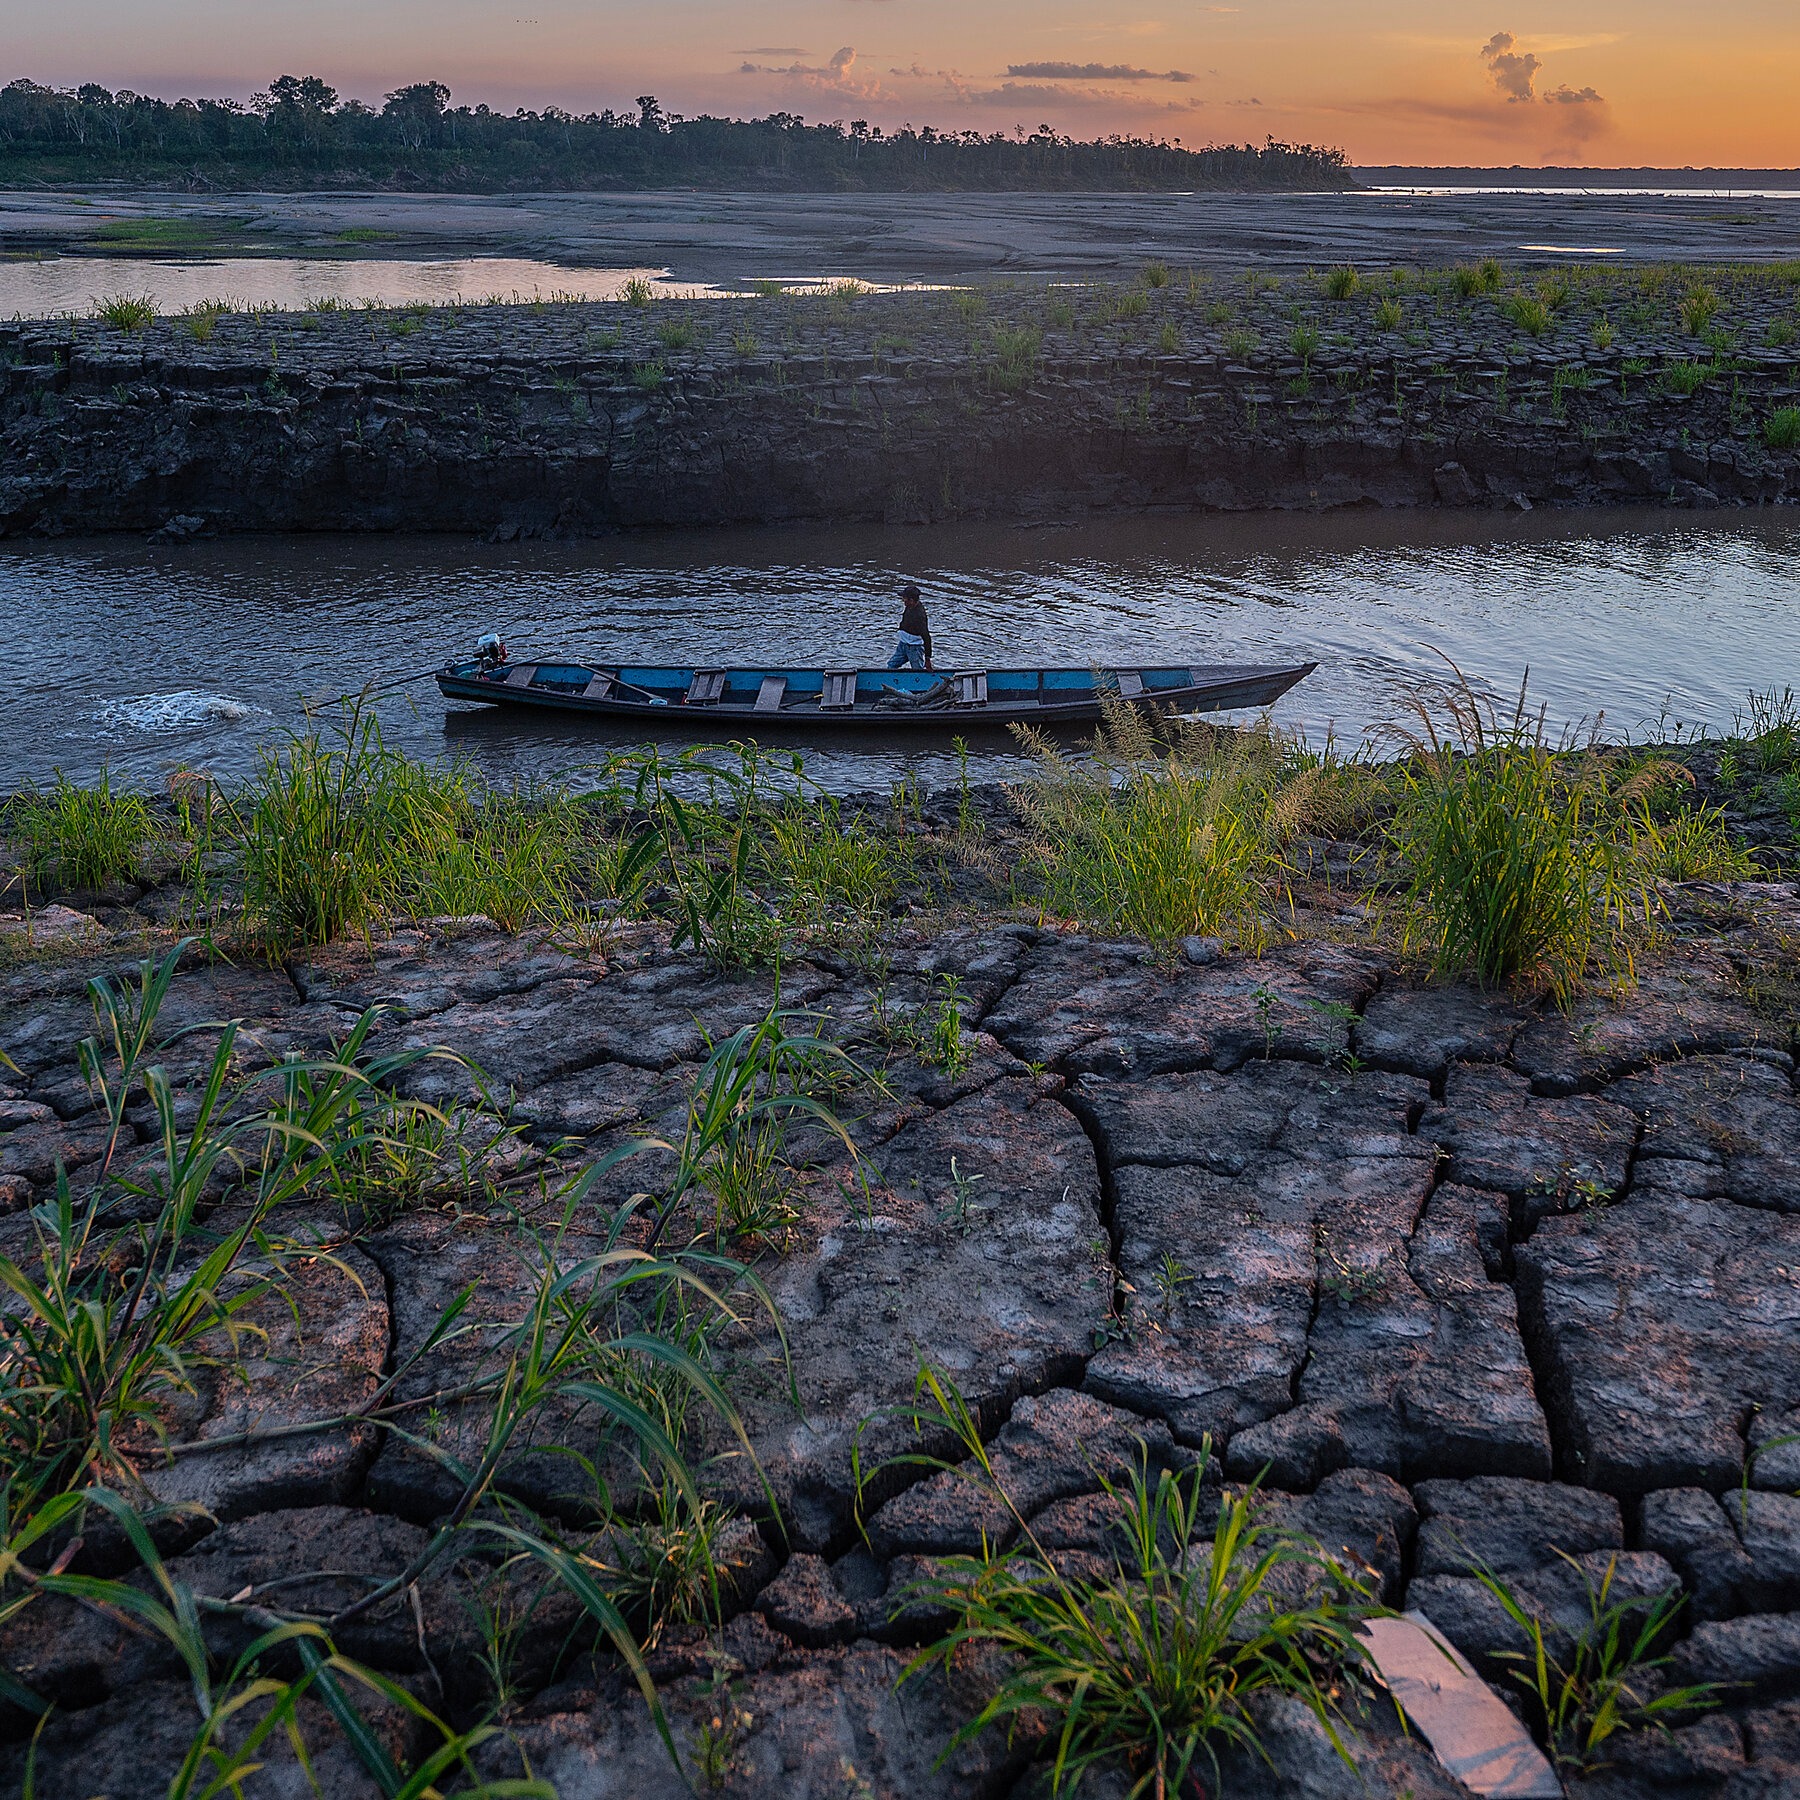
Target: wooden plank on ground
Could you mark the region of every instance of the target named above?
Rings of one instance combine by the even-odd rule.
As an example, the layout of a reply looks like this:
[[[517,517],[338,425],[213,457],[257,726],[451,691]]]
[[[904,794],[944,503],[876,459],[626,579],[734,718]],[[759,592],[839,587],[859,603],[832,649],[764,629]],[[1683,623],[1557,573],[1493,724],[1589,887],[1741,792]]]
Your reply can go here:
[[[1517,1718],[1421,1612],[1368,1620],[1359,1627],[1374,1665],[1410,1721],[1421,1732],[1444,1767],[1474,1793],[1500,1800],[1561,1800],[1563,1789],[1553,1770]]]

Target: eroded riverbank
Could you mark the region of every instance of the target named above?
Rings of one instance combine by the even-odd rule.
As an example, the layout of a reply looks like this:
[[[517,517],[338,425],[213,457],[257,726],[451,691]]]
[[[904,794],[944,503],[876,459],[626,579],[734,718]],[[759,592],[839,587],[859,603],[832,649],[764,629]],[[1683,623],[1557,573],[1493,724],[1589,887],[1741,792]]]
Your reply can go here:
[[[419,308],[404,313],[210,314],[113,330],[96,321],[0,326],[0,352],[9,356],[0,527],[15,534],[86,531],[419,530],[562,537],[644,525],[1069,516],[1118,511],[1441,505],[1499,507],[1629,500],[1703,507],[1785,501],[1800,479],[1795,293],[1790,271],[1576,270],[1533,279],[1471,269],[1353,283],[1339,300],[1321,278],[1182,279],[1159,263],[1129,287],[816,296],[650,305],[580,304]]]

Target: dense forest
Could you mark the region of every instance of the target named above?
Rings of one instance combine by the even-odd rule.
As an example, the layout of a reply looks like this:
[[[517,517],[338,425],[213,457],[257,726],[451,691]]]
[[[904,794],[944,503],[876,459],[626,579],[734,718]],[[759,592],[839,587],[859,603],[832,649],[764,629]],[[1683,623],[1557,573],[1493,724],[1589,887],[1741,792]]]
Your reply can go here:
[[[436,189],[729,187],[831,190],[1337,189],[1352,186],[1342,151],[1280,142],[1190,149],[1166,141],[1116,136],[1081,142],[1042,125],[1007,133],[943,132],[927,127],[887,133],[865,121],[814,123],[784,112],[749,121],[667,113],[648,95],[631,112],[574,115],[555,107],[503,114],[481,106],[450,106],[450,89],[432,80],[388,93],[380,110],[340,96],[319,77],[283,76],[245,106],[230,99],[164,100],[89,84],[63,91],[20,78],[0,89],[0,183],[14,186],[86,180],[175,180],[191,187],[388,185]]]

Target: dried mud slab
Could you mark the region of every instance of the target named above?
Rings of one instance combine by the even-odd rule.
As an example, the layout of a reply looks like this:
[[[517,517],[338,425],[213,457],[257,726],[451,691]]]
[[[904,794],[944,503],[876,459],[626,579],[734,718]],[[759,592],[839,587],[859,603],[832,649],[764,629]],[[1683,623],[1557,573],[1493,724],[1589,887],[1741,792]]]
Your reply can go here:
[[[445,1456],[472,1470],[483,1456],[493,1415],[492,1400],[482,1395],[430,1404],[430,1397],[499,1374],[510,1351],[511,1333],[528,1315],[549,1269],[564,1273],[602,1248],[600,1239],[576,1231],[553,1243],[553,1228],[541,1239],[509,1221],[413,1212],[365,1243],[388,1280],[393,1321],[395,1365],[402,1371],[391,1392],[392,1402],[418,1402],[417,1410],[401,1417],[407,1436],[391,1431],[369,1471],[365,1492],[371,1504],[423,1525],[449,1510],[465,1485]],[[553,1398],[536,1411],[512,1444],[497,1477],[498,1486],[542,1511],[570,1517],[585,1514],[596,1504],[593,1478],[578,1459],[605,1462],[614,1445],[603,1413],[581,1401]],[[428,1352],[424,1351],[442,1314],[467,1288],[472,1292],[453,1333]]]
[[[1356,1054],[1372,1067],[1410,1074],[1436,1084],[1452,1063],[1488,1063],[1504,1061],[1520,1031],[1533,1019],[1533,1012],[1498,995],[1485,994],[1460,983],[1423,987],[1405,987],[1384,983],[1352,1028],[1352,1046]]]
[[[1548,1218],[1516,1252],[1521,1317],[1539,1369],[1547,1375],[1546,1405],[1555,1426],[1566,1478],[1622,1496],[1675,1487],[1702,1487],[1717,1493],[1738,1484],[1746,1451],[1743,1433],[1753,1407],[1776,1414],[1800,1403],[1800,1219],[1744,1206],[1657,1196],[1633,1199],[1589,1217]]]
[[[1556,1562],[1558,1552],[1573,1555],[1625,1547],[1620,1504],[1611,1496],[1561,1484],[1502,1476],[1486,1476],[1465,1480],[1430,1480],[1419,1483],[1414,1494],[1422,1515],[1415,1566],[1416,1577],[1468,1574],[1471,1562],[1502,1575],[1536,1569]]]
[[[103,1710],[52,1715],[35,1747],[35,1793],[81,1800],[164,1800],[202,1721],[190,1680],[150,1681],[117,1698]],[[362,1766],[324,1703],[309,1693],[300,1701],[297,1718],[311,1770],[301,1764],[285,1732],[278,1727],[264,1739],[257,1757],[266,1767],[254,1780],[272,1800],[299,1800],[317,1793],[339,1800],[380,1800],[382,1790]],[[376,1738],[395,1762],[419,1757],[428,1748],[416,1721],[406,1711],[359,1688],[356,1703]],[[21,1743],[0,1746],[0,1791],[23,1794],[27,1747]],[[230,1748],[242,1743],[270,1703],[259,1699],[241,1710],[222,1728],[222,1740]]]
[[[1074,1117],[1028,1082],[1002,1078],[945,1110],[909,1123],[870,1157],[872,1187],[866,1210],[856,1185],[815,1196],[816,1236],[765,1274],[787,1326],[798,1406],[791,1400],[781,1346],[759,1315],[747,1313],[755,1335],[735,1345],[731,1389],[742,1405],[754,1444],[796,1548],[820,1550],[849,1531],[853,1504],[852,1454],[862,1420],[911,1401],[922,1359],[948,1373],[972,1406],[992,1417],[1020,1395],[1075,1379],[1111,1309],[1112,1286],[1093,1149]],[[920,1440],[899,1420],[877,1419],[859,1440],[865,1472]],[[741,1463],[727,1477],[740,1504],[754,1505],[759,1490]],[[898,1485],[891,1475],[875,1484],[874,1502]]]
[[[1786,1048],[1788,1032],[1757,1016],[1742,997],[1729,964],[1722,957],[1701,952],[1674,966],[1644,968],[1635,984],[1614,992],[1593,992],[1578,1000],[1567,1012],[1547,1013],[1522,1030],[1513,1047],[1511,1061],[1529,1077],[1534,1092],[1549,1096],[1594,1091],[1632,1071],[1677,1058],[1757,1046]]]
[[[1183,1442],[1230,1441],[1228,1468],[1246,1477],[1267,1464],[1277,1485],[1310,1486],[1331,1469],[1355,1465],[1403,1475],[1549,1471],[1549,1444],[1507,1288],[1489,1282],[1484,1244],[1504,1228],[1489,1199],[1448,1188],[1432,1199],[1438,1149],[1408,1128],[1430,1101],[1424,1082],[1402,1075],[1325,1073],[1303,1065],[1256,1061],[1226,1077],[1210,1071],[1167,1076],[1153,1087],[1086,1076],[1071,1089],[1071,1102],[1089,1121],[1112,1169],[1124,1277],[1137,1294],[1138,1335],[1095,1356],[1087,1384],[1098,1395],[1166,1418]]]
[[[1520,1333],[1513,1291],[1487,1279],[1481,1236],[1495,1198],[1448,1185],[1434,1193],[1410,1244],[1395,1241],[1373,1264],[1367,1259],[1380,1240],[1365,1240],[1358,1260],[1321,1264],[1321,1289],[1292,1408],[1232,1439],[1227,1468],[1246,1478],[1265,1465],[1278,1486],[1309,1486],[1330,1469],[1353,1463],[1411,1481],[1434,1476],[1504,1474],[1544,1479],[1552,1472],[1551,1442]]]
[[[723,1663],[730,1687],[722,1693],[709,1674],[660,1690],[683,1765],[703,1791],[701,1736],[720,1718],[727,1741],[713,1791],[740,1800],[982,1800],[1005,1791],[1023,1767],[1029,1747],[1023,1736],[1008,1748],[1003,1732],[989,1732],[938,1764],[941,1749],[970,1712],[935,1670],[899,1686],[906,1655],[866,1641],[845,1648],[783,1654],[771,1644],[758,1647],[770,1660],[758,1669]],[[562,1800],[688,1800],[695,1789],[674,1766],[637,1691],[600,1693],[572,1688],[547,1694],[477,1755],[477,1767],[490,1780],[532,1774],[551,1781]]]
[[[1324,942],[1286,946],[1259,960],[1234,957],[1207,968],[1161,968],[1138,946],[1103,943],[1077,937],[1042,942],[1020,978],[985,1021],[987,1029],[1023,1060],[1054,1065],[1072,1075],[1088,1073],[1142,1077],[1175,1070],[1233,1069],[1254,1056],[1268,1055],[1317,1063],[1338,1061],[1349,1046],[1348,1019],[1373,995],[1385,962],[1377,955]]]
[[[1503,1066],[1456,1067],[1448,1074],[1444,1101],[1421,1119],[1420,1134],[1435,1141],[1449,1158],[1448,1179],[1468,1187],[1494,1190],[1510,1196],[1522,1223],[1589,1198],[1609,1197],[1623,1189],[1640,1126],[1632,1111],[1607,1097],[1538,1098],[1525,1077]]]
[[[171,1442],[196,1441],[274,1430],[343,1415],[369,1403],[378,1388],[390,1349],[388,1308],[382,1271],[358,1249],[341,1245],[314,1257],[289,1256],[291,1279],[238,1314],[236,1366],[210,1366],[197,1358],[190,1364],[196,1392],[173,1400],[166,1425]],[[356,1494],[375,1444],[375,1427],[358,1425],[183,1456],[164,1466],[148,1446],[140,1464],[146,1485],[161,1503],[195,1503],[221,1523],[272,1509],[342,1502]],[[233,1353],[220,1333],[206,1349],[230,1363]]]
[[[775,1004],[803,1008],[831,990],[835,978],[804,963],[783,969],[779,984],[773,976],[720,977],[680,959],[663,967],[617,975],[605,981],[559,978],[483,1001],[461,1002],[412,1025],[399,1041],[406,1049],[443,1048],[477,1066],[486,1083],[452,1062],[435,1058],[416,1065],[402,1079],[405,1092],[435,1104],[476,1101],[483,1090],[504,1100],[603,1063],[621,1063],[654,1072],[705,1058],[710,1043],[761,1020]]]
[[[606,961],[579,954],[535,935],[510,936],[496,929],[475,929],[450,935],[425,929],[402,930],[366,946],[353,940],[301,954],[289,962],[289,974],[302,996],[358,1011],[377,1004],[409,1019],[442,1013],[458,1003],[478,1005],[530,991],[549,979],[596,980],[607,974]]]
[[[1659,1067],[1613,1085],[1607,1098],[1632,1109],[1644,1120],[1644,1132],[1632,1176],[1633,1195],[1719,1199],[1791,1213],[1800,1212],[1800,1100],[1794,1093],[1791,1058],[1764,1051],[1753,1057],[1699,1057]]]

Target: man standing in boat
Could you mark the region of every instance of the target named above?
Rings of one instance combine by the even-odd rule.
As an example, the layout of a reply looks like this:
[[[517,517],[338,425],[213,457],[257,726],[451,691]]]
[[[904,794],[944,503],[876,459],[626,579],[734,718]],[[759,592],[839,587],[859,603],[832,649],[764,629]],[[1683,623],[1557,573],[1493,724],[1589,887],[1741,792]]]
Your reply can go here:
[[[887,666],[890,671],[905,667],[933,672],[932,643],[927,613],[917,587],[909,584],[901,590],[903,611],[898,630],[896,647]]]

